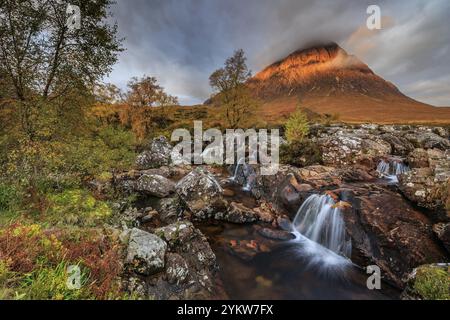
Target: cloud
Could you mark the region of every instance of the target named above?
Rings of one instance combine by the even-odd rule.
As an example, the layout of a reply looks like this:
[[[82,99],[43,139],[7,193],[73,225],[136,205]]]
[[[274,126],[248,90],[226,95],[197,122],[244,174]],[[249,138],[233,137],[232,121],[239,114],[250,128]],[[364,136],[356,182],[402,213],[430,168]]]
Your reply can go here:
[[[251,69],[256,72],[296,50],[314,43],[334,41],[339,43],[350,53],[355,54],[381,76],[394,83],[406,94],[425,102],[450,105],[450,99],[441,89],[448,79],[442,76],[450,73],[450,1],[445,0],[423,1],[418,0],[402,1],[377,1],[383,16],[383,30],[369,33],[365,25],[367,17],[366,8],[373,1],[365,0],[326,0],[320,1],[300,0],[226,0],[131,0],[117,2],[113,9],[113,14],[118,23],[120,35],[126,38],[124,45],[128,50],[121,54],[119,62],[108,79],[124,88],[129,78],[145,74],[156,76],[160,82],[171,94],[179,96],[182,103],[191,104],[204,101],[211,93],[208,82],[209,75],[223,64],[225,60],[235,49],[244,48]],[[415,87],[420,83],[427,83],[427,94],[422,94]]]

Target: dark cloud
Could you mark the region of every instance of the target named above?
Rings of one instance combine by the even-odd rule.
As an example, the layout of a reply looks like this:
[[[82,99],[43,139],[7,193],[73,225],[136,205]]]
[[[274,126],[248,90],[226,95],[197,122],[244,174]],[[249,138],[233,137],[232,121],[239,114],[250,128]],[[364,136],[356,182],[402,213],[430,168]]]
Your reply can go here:
[[[418,0],[399,1],[331,0],[326,1],[296,0],[119,0],[113,9],[113,14],[118,23],[120,35],[126,38],[124,45],[127,49],[122,55],[109,80],[124,88],[130,76],[147,74],[156,76],[171,94],[179,96],[182,103],[188,104],[202,102],[210,95],[208,80],[209,74],[222,65],[224,60],[238,48],[242,48],[246,51],[252,70],[256,72],[265,66],[280,59],[293,51],[313,43],[336,41],[348,51],[357,55],[377,73],[398,85],[403,92],[419,100],[438,105],[450,105],[449,93],[445,89],[450,87],[450,0]],[[369,4],[377,4],[381,7],[383,18],[383,31],[369,31],[364,27],[367,19],[366,9]]]

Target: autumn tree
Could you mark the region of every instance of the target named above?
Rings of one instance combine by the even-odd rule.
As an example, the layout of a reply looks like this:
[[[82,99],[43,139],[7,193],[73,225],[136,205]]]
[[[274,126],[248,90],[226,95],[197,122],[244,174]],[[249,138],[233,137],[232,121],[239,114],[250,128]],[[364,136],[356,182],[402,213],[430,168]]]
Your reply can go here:
[[[43,1],[27,0],[2,0],[0,8],[0,70],[5,78],[7,99],[12,99],[15,103],[10,105],[18,109],[23,130],[33,139],[36,135],[36,115],[41,115],[44,109],[56,101],[56,114],[61,113],[60,108],[71,107],[67,100],[71,97],[79,98],[81,94],[86,94],[88,88],[110,71],[117,58],[117,53],[121,51],[120,41],[117,37],[117,26],[108,22],[111,0],[47,0]],[[67,11],[69,4],[77,6],[80,10],[80,28],[76,28],[69,24],[72,12]]]
[[[216,99],[218,99],[223,110],[228,124],[231,128],[236,128],[244,123],[249,118],[250,118],[257,106],[256,102],[251,96],[245,83],[251,76],[251,72],[248,68],[244,51],[241,49],[235,51],[234,55],[226,60],[224,67],[217,70],[212,73],[209,79],[211,86],[216,93]]]
[[[124,95],[121,89],[115,85],[110,83],[106,83],[104,84],[97,84],[94,89],[94,95],[97,102],[105,104],[115,104],[123,102],[124,96]]]
[[[178,105],[178,99],[166,93],[162,87],[158,83],[156,78],[144,75],[142,78],[134,77],[128,82],[128,86],[129,90],[127,94],[127,102],[133,106],[145,107],[162,106],[174,105]]]

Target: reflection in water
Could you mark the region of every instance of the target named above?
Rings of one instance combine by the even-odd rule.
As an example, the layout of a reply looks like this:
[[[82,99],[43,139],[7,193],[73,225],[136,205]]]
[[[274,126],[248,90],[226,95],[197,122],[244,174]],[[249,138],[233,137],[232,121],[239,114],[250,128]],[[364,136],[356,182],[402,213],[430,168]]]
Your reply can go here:
[[[228,224],[208,225],[199,225],[199,227],[208,237],[219,263],[221,277],[226,291],[231,299],[384,299],[397,298],[399,294],[383,283],[381,291],[372,291],[366,288],[367,275],[361,270],[354,266],[350,261],[303,237],[287,242],[276,242],[260,237],[254,226],[248,226]],[[265,243],[272,249],[267,252],[261,252],[257,254],[249,261],[243,259],[227,250],[227,243],[238,240],[253,240],[259,243]]]

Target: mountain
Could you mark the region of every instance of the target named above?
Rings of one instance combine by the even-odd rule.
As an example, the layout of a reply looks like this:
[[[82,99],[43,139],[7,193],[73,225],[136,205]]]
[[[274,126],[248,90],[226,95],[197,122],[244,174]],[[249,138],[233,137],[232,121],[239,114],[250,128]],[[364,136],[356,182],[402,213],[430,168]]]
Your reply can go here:
[[[416,123],[450,123],[450,108],[435,107],[419,102],[404,95],[396,86],[377,75],[363,62],[353,55],[349,54],[336,43],[329,43],[298,50],[281,60],[270,65],[250,79],[247,83],[255,97],[259,98],[263,104],[263,115],[269,120],[276,120],[292,112],[299,105],[319,114],[339,115],[340,120],[353,122]]]

